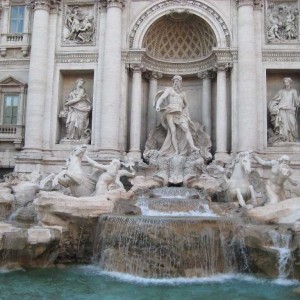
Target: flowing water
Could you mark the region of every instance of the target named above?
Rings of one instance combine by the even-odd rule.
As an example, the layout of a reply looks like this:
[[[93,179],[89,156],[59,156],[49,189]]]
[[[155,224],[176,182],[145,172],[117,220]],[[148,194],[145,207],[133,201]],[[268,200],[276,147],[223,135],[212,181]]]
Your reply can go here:
[[[94,252],[95,256],[94,260],[103,270],[126,273],[147,278],[160,278],[191,277],[195,276],[204,277],[219,273],[246,271],[247,265],[243,236],[238,224],[231,219],[225,218],[194,218],[168,217],[126,216],[105,215],[99,218],[99,225]]]
[[[278,263],[278,279],[286,279],[292,271],[292,256],[290,248],[290,244],[292,239],[292,235],[291,232],[281,232],[274,230],[269,232],[270,235],[272,240],[273,245],[272,247],[277,250]]]
[[[299,282],[291,281],[286,282],[285,285],[281,285],[271,280],[256,278],[239,274],[234,275],[230,274],[218,275],[206,278],[194,278],[190,279],[182,278],[157,280],[151,279],[146,279],[122,274],[112,273],[105,273],[95,266],[73,266],[62,269],[39,269],[23,271],[16,271],[4,274],[0,274],[0,300],[13,300],[17,299],[28,300],[36,299],[51,300],[145,300],[153,299],[158,300],[230,300],[299,300],[299,295],[294,290],[299,286]]]

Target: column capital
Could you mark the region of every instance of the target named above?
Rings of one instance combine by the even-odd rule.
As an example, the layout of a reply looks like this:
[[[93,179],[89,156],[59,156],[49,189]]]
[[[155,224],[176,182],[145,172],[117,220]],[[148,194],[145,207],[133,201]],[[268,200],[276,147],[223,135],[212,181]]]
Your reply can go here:
[[[238,8],[242,6],[254,6],[256,1],[258,0],[236,0],[237,6]]]
[[[205,70],[207,71],[199,72],[197,75],[198,78],[202,79],[202,80],[207,78],[208,79],[213,79],[215,76],[215,72],[212,71],[214,70]]]
[[[50,11],[50,9],[54,9],[58,7],[60,4],[61,0],[26,0],[26,2],[27,6],[35,8],[33,9],[36,10],[43,10]]]
[[[216,72],[221,72],[224,71],[222,72],[226,71],[225,72],[232,68],[232,64],[230,63],[219,63],[215,64],[215,65],[213,69]]]
[[[145,79],[152,80],[157,80],[162,78],[163,76],[161,72],[153,71],[148,71],[144,73],[144,75]]]
[[[129,67],[129,68],[133,73],[138,72],[144,72],[145,69],[143,64],[139,63],[130,63],[128,67]]]
[[[100,6],[103,7],[111,8],[112,7],[116,7],[122,9],[125,5],[125,0],[99,0]]]

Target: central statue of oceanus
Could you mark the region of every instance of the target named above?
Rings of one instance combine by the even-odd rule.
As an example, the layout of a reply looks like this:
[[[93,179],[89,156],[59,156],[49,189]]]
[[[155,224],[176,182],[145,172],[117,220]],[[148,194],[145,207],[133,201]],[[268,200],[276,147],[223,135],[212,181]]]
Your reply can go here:
[[[189,115],[188,104],[187,98],[185,93],[182,89],[182,76],[176,75],[172,78],[173,86],[158,92],[154,106],[157,112],[161,112],[161,124],[154,128],[150,133],[145,146],[144,157],[150,164],[155,166],[159,169],[154,177],[163,179],[163,185],[172,184],[181,184],[189,178],[189,175],[194,176],[199,173],[206,162],[212,158],[210,151],[211,145],[210,137],[203,131],[203,126],[196,122],[192,121]],[[197,166],[191,166],[191,161],[197,162]]]

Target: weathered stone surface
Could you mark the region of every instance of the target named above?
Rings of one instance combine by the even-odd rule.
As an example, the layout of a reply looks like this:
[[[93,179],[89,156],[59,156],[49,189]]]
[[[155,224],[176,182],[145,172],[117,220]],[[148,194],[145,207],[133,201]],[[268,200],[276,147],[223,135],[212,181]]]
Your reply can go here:
[[[26,181],[23,181],[18,184],[14,186],[12,186],[12,190],[15,197],[17,207],[18,206],[24,206],[35,199],[39,190],[39,186],[38,184]]]
[[[11,189],[9,188],[1,188],[0,191],[0,218],[2,218],[4,219],[8,217],[12,211],[14,206],[14,197],[11,193]]]
[[[41,192],[39,197],[33,202],[36,208],[37,216],[38,221],[42,224],[47,225],[54,226],[58,225],[67,228],[70,221],[70,219],[83,219],[96,218],[103,214],[112,212],[114,202],[110,200],[103,196],[93,197],[84,197],[78,198],[64,195],[58,192]]]
[[[0,266],[9,268],[46,266],[53,263],[58,255],[57,247],[59,243],[61,235],[59,229],[55,228],[38,227],[38,226],[28,229],[15,227],[11,224],[4,223],[0,223],[0,256],[4,258],[0,262]]]
[[[15,220],[22,223],[34,223],[36,216],[35,206],[34,205],[30,205],[26,207],[22,207],[15,211],[10,218],[13,220]]]
[[[247,214],[250,219],[254,221],[259,222],[273,224],[292,224],[300,220],[300,198],[292,198],[278,203],[265,205],[264,207],[257,207],[249,210]]]

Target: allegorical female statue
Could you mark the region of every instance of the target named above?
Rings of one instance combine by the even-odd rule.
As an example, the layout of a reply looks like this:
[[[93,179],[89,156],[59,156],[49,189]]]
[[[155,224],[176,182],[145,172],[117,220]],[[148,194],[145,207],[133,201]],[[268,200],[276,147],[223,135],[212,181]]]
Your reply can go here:
[[[284,88],[280,89],[270,102],[269,101],[268,107],[271,119],[271,123],[273,127],[273,134],[269,137],[269,142],[295,142],[297,138],[298,134],[297,117],[297,110],[299,105],[299,101],[297,91],[291,87],[292,79],[288,77],[283,78]]]
[[[89,115],[92,107],[90,98],[83,87],[84,83],[84,80],[80,78],[81,79],[77,79],[75,89],[71,91],[65,103],[63,113],[66,118],[66,135],[65,140],[80,140],[84,141],[89,138],[90,132],[88,128],[89,124]]]

